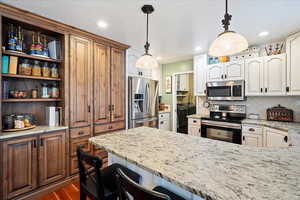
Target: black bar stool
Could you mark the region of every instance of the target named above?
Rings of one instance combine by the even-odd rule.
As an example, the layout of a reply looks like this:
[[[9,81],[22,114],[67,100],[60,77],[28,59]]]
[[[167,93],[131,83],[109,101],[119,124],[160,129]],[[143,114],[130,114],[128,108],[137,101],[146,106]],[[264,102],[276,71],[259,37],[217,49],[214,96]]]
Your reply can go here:
[[[79,168],[80,180],[80,200],[84,200],[88,197],[93,200],[116,200],[119,195],[116,180],[117,169],[122,169],[127,176],[131,178],[133,182],[140,183],[140,175],[133,171],[119,164],[113,164],[101,170],[102,164],[102,160],[98,157],[89,153],[83,152],[80,146],[78,146],[77,149],[78,164]],[[92,166],[89,170],[87,166]]]
[[[185,199],[170,191],[160,186],[156,187],[152,190],[149,190],[138,184],[132,180],[124,173],[122,169],[117,169],[117,176],[116,174],[118,184],[120,200],[132,200],[132,196],[134,200],[185,200]]]

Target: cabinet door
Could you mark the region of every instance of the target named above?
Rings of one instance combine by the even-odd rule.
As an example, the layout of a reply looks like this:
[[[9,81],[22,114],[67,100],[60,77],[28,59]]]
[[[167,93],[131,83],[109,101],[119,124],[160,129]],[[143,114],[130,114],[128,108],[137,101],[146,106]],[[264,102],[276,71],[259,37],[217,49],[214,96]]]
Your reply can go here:
[[[90,108],[91,102],[91,58],[92,54],[91,49],[91,41],[86,39],[75,36],[71,36],[70,39],[70,127],[86,126],[91,124],[91,106]]]
[[[263,84],[263,68],[264,66],[263,61],[263,57],[259,57],[257,58],[247,59],[245,62],[245,92],[246,96],[258,96],[263,95],[264,90],[263,89],[264,85]]]
[[[194,90],[195,96],[204,96],[206,95],[206,91],[207,67],[207,55],[205,54],[203,55],[199,55],[194,57]]]
[[[106,123],[110,122],[110,112],[109,108],[110,102],[110,60],[109,62],[110,54],[110,48],[101,44],[97,43],[94,43],[94,99],[93,97],[94,105],[94,122],[98,124]]]
[[[264,128],[265,140],[265,146],[270,147],[285,147],[289,146],[288,135],[288,133],[284,131],[281,131],[276,129],[268,128]]]
[[[125,95],[125,84],[124,63],[124,51],[121,50],[116,48],[111,48],[111,103],[113,108],[112,109],[112,122],[125,120],[125,103],[124,105],[125,99],[124,100]]]
[[[3,179],[4,187],[4,196],[8,198],[12,198],[13,197],[32,190],[37,187],[37,137],[27,137],[29,138],[18,139],[14,139],[4,142],[3,147],[3,157],[4,163],[3,161],[4,181]]]
[[[219,63],[219,64],[208,65],[207,70],[207,81],[218,81],[223,80],[224,77],[223,72],[223,64]]]
[[[140,55],[138,53],[131,49],[128,49],[126,52],[126,66],[127,68],[126,73],[129,75],[139,75],[138,70],[136,67],[136,63]]]
[[[223,75],[224,73],[224,78],[227,80],[243,80],[244,78],[244,61],[237,61],[233,62],[225,63],[224,66],[223,71],[224,69]]]
[[[242,141],[242,145],[253,146],[260,147],[264,146],[263,145],[262,135],[248,134],[243,134]]]
[[[66,153],[65,155],[66,147],[65,132],[63,131],[59,131],[61,132],[57,132],[46,134],[41,135],[39,141],[40,141],[39,150],[39,185],[45,185],[56,181],[65,177],[66,173]]]
[[[188,74],[181,74],[179,75],[178,76],[178,90],[176,91],[188,91],[189,89]]]
[[[286,42],[287,60],[287,94],[290,95],[300,95],[300,80],[299,76],[300,72],[300,66],[299,68],[300,58],[299,54],[300,50],[300,33],[298,33],[294,35],[289,37]]]
[[[200,127],[196,126],[190,126],[189,124],[188,129],[188,134],[194,136],[200,136],[201,135],[200,132]]]
[[[159,123],[158,128],[164,130],[168,130],[169,132],[170,128],[170,120],[159,120]]]
[[[284,54],[279,54],[281,55],[277,55],[264,57],[264,81],[265,91],[264,89],[265,95],[275,96],[278,95],[285,95],[286,93],[286,55]]]

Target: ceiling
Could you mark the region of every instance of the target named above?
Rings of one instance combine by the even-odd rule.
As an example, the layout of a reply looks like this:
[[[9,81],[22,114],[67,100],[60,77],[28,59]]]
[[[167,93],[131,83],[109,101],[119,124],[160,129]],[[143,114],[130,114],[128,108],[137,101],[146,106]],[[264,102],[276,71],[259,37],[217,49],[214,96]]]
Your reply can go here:
[[[150,53],[161,58],[160,63],[166,63],[191,58],[193,54],[206,52],[210,44],[222,30],[221,21],[223,17],[225,0],[50,0],[0,0],[0,1],[41,15],[88,31],[129,45],[136,50],[142,53],[145,40],[145,18],[140,9],[144,4],[152,4],[156,10],[150,17]],[[270,42],[282,39],[292,33],[300,30],[300,0],[229,0],[229,13],[233,15],[230,28],[244,35],[248,40],[250,45],[259,44]],[[108,25],[107,29],[102,29],[97,26],[99,20],[107,21]],[[262,31],[269,31],[269,36],[261,38],[257,35]],[[203,50],[194,51],[199,45]]]

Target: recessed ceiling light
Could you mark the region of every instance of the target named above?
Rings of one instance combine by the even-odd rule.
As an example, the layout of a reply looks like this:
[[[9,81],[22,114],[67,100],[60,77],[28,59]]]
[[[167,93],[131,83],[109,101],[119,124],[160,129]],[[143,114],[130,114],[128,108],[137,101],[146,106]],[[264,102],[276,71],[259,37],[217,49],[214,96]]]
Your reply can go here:
[[[106,28],[108,25],[105,21],[100,20],[100,22],[99,20],[97,24],[98,26],[98,27],[102,28]]]
[[[202,48],[198,46],[198,47],[195,48],[195,51],[201,51],[202,49]]]
[[[156,57],[157,60],[161,60],[162,58],[158,56],[159,57]]]
[[[269,35],[269,32],[265,31],[261,32],[260,31],[259,36],[262,37]]]

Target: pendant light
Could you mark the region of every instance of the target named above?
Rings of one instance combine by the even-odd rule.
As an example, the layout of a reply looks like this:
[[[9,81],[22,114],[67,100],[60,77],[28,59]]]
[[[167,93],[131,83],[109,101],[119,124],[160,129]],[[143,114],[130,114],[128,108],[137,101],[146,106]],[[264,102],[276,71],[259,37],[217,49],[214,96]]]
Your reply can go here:
[[[153,6],[151,5],[144,5],[142,8],[143,13],[147,15],[147,21],[146,38],[146,43],[144,46],[145,50],[145,54],[143,55],[138,59],[136,63],[136,67],[139,68],[150,69],[158,67],[158,63],[156,59],[150,54],[149,53],[149,49],[150,45],[148,41],[148,31],[149,23],[148,25],[149,19],[149,14],[151,14],[154,10]]]
[[[248,48],[248,43],[245,37],[233,31],[229,30],[230,21],[232,17],[232,15],[228,14],[228,4],[227,0],[226,1],[226,9],[225,13],[224,18],[222,21],[223,26],[225,30],[220,34],[219,34],[217,38],[211,45],[209,49],[209,55],[212,56],[216,57],[233,55],[242,51]]]

